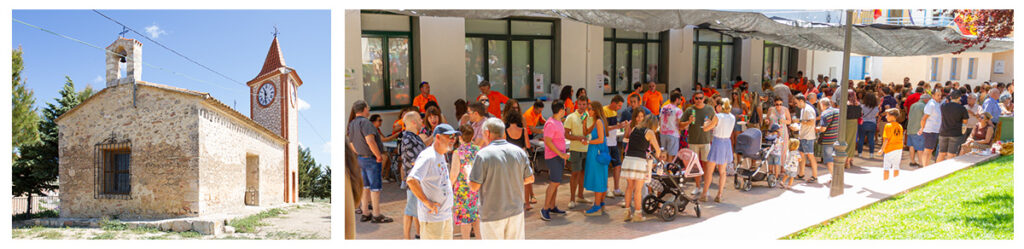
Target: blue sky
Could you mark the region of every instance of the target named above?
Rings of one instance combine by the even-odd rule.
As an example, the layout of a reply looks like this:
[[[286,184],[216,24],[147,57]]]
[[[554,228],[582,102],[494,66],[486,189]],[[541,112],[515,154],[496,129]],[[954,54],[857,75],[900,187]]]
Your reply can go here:
[[[300,104],[299,139],[301,145],[309,148],[318,163],[326,165],[330,163],[330,22],[330,10],[99,10],[105,14],[208,67],[242,83],[238,84],[209,71],[134,33],[125,36],[143,42],[143,62],[168,70],[144,66],[141,80],[210,93],[214,97],[245,115],[249,115],[248,87],[243,84],[255,77],[260,70],[273,38],[272,33],[275,24],[279,30],[279,43],[287,65],[296,69],[304,83],[298,90],[298,97],[309,106]],[[27,26],[17,22],[12,22],[12,50],[20,46],[24,51],[24,70],[21,76],[35,93],[36,106],[40,109],[57,97],[66,75],[70,76],[79,90],[90,84],[97,91],[104,87],[105,56],[104,51]],[[89,10],[13,10],[12,18],[101,47],[106,47],[118,37],[121,26]],[[201,81],[177,75],[183,74]]]

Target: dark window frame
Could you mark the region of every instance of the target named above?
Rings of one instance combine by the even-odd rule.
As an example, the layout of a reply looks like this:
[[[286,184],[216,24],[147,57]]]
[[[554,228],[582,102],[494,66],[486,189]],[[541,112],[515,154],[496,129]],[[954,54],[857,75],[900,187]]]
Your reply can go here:
[[[632,73],[633,69],[633,61],[632,48],[634,44],[641,44],[643,48],[642,57],[643,55],[641,73],[644,76],[649,75],[648,66],[649,43],[655,43],[659,44],[657,53],[658,57],[659,72],[655,81],[658,82],[664,82],[665,74],[662,65],[665,65],[664,49],[667,32],[665,31],[657,33],[658,39],[654,40],[649,38],[650,32],[643,32],[643,39],[629,38],[619,38],[617,34],[618,29],[611,28],[612,36],[603,38],[602,45],[606,42],[611,42],[611,62],[613,71],[608,72],[610,80],[609,87],[613,90],[610,92],[603,92],[604,96],[622,94],[627,94],[633,91],[632,86],[633,82],[625,82],[626,86],[626,90],[618,91],[616,90],[619,83],[616,76],[617,49],[619,43],[627,45],[627,53],[626,58],[627,74],[626,79],[631,80],[633,77]],[[642,77],[642,83],[647,83],[647,78]],[[602,71],[606,68],[602,65]]]
[[[787,77],[796,77],[795,73],[798,71],[797,66],[796,60],[794,58],[798,57],[798,49],[790,47],[775,43],[765,40],[763,46],[762,51],[767,48],[771,48],[780,47],[781,53],[788,53],[788,57],[785,63],[785,68],[781,68],[784,65],[780,65],[780,75],[784,71]],[[762,72],[763,74],[766,65],[763,62],[768,58],[766,53],[763,53],[761,63],[762,61]],[[780,64],[783,62],[781,55],[777,55],[773,54],[772,61],[774,61],[775,56],[779,56]],[[771,70],[768,77],[775,78],[774,71],[775,70]]]
[[[691,90],[696,91],[696,82],[703,82],[705,87],[710,87],[711,51],[711,47],[719,47],[719,63],[718,67],[719,73],[719,80],[716,87],[718,89],[726,89],[723,85],[723,81],[731,81],[731,79],[726,79],[721,77],[723,68],[722,65],[725,65],[724,46],[729,45],[734,50],[732,54],[734,58],[737,54],[735,49],[739,47],[737,43],[742,40],[712,29],[698,28],[694,28],[693,33],[694,52],[693,55],[693,72],[692,76],[694,84],[691,85]],[[707,72],[704,79],[698,79],[699,61],[699,48],[702,46],[708,46],[708,52],[705,58],[708,62]],[[699,31],[711,31],[719,34],[719,42],[709,41],[699,41]],[[730,70],[734,71],[738,69],[737,60],[730,58]],[[727,35],[733,40],[730,42],[725,42],[724,39]],[[730,71],[730,76],[734,76]]]
[[[537,97],[531,87],[527,97],[517,98],[514,93],[514,89],[513,74],[511,69],[513,66],[512,60],[513,54],[512,47],[513,41],[528,41],[529,55],[529,69],[527,73],[529,83],[532,87],[536,65],[534,56],[535,44],[535,40],[551,40],[550,70],[552,71],[549,76],[550,81],[554,81],[554,74],[557,69],[556,65],[557,49],[557,37],[556,30],[557,24],[555,20],[510,17],[499,19],[487,19],[490,20],[500,20],[505,21],[506,29],[506,34],[488,34],[466,33],[464,38],[483,38],[483,54],[486,58],[489,54],[490,50],[488,43],[493,40],[505,41],[506,53],[505,59],[506,83],[505,95],[513,100],[520,101],[526,101],[535,99]],[[539,35],[512,35],[512,21],[547,22],[551,23],[551,31],[549,36]],[[490,80],[490,71],[487,64],[483,63],[481,71],[485,80]]]
[[[132,176],[131,169],[132,162],[131,157],[131,141],[107,141],[95,145],[95,187],[94,198],[99,199],[132,199],[131,194],[131,180]],[[121,176],[127,176],[127,186],[123,186],[119,180]],[[121,162],[117,160],[119,155],[126,155],[126,162]],[[124,170],[119,163],[127,164]]]
[[[410,31],[387,31],[361,30],[361,38],[378,38],[382,39],[382,50],[383,69],[382,82],[386,85],[383,89],[384,93],[384,100],[385,104],[381,106],[370,106],[371,111],[388,110],[399,110],[413,105],[411,99],[409,104],[397,105],[391,103],[390,73],[390,62],[389,48],[388,40],[391,38],[407,38],[409,42],[408,54],[409,52],[409,75],[410,83],[408,81],[410,98],[415,98],[414,92],[418,87],[415,68],[416,64],[415,55],[414,36],[412,30],[414,26],[413,17],[409,17],[409,23]],[[361,11],[361,13],[382,14],[393,14],[385,12]]]

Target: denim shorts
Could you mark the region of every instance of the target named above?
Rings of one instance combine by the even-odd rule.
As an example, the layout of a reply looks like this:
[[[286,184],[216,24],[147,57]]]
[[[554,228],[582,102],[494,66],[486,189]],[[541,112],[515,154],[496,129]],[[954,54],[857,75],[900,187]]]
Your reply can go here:
[[[823,163],[830,163],[834,162],[834,151],[835,153],[834,147],[834,143],[830,144],[823,144],[821,145],[822,149],[822,153]]]
[[[369,189],[373,192],[379,192],[382,187],[382,183],[381,172],[382,168],[381,163],[377,162],[375,158],[371,157],[359,157],[358,160],[361,170],[364,187]]]
[[[816,140],[814,139],[800,139],[799,152],[803,153],[812,154],[814,153],[814,145]]]
[[[771,165],[781,165],[781,155],[769,155],[768,158],[768,164]]]
[[[404,210],[404,213],[406,216],[417,217],[417,210],[419,202],[419,200],[415,196],[411,190],[406,190],[407,194],[407,203]]]
[[[924,139],[923,135],[912,134],[908,134],[907,137],[907,146],[912,147],[916,150],[924,150],[925,148],[924,143]]]
[[[677,154],[680,149],[680,142],[678,136],[664,135],[660,135],[661,141],[661,145],[663,145],[665,151],[668,155],[673,157]]]

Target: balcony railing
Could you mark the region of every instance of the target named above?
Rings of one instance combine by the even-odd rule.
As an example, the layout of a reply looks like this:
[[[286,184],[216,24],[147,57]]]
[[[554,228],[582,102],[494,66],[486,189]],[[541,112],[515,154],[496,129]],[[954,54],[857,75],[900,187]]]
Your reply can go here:
[[[953,17],[944,16],[936,17],[914,18],[912,23],[910,17],[904,16],[906,17],[893,17],[881,18],[875,21],[875,23],[881,23],[894,25],[917,26],[940,26],[938,27],[947,26],[953,24]]]

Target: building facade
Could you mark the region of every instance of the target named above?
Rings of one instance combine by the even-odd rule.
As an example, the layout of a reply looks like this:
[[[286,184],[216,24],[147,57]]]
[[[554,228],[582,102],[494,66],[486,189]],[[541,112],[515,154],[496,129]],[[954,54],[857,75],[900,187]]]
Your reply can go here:
[[[302,83],[292,69],[287,74],[279,70],[258,75],[259,82],[298,82],[292,86],[282,85],[287,89],[270,95],[279,106],[263,105],[257,108],[278,108],[266,114],[254,107],[252,119],[230,108],[206,93],[141,81],[141,43],[133,39],[118,38],[108,49],[116,52],[107,54],[107,87],[58,118],[59,136],[60,213],[62,217],[84,218],[111,217],[122,219],[138,219],[192,217],[237,211],[249,206],[267,206],[296,201],[297,191],[293,177],[297,162],[292,154],[297,143],[294,125],[287,127],[288,116],[295,113],[295,105],[281,104],[294,101],[294,89]],[[271,53],[280,58],[276,37],[271,47]],[[126,64],[127,72],[121,72],[121,63]],[[282,61],[276,69],[286,68]],[[279,81],[268,80],[276,77]]]
[[[686,97],[693,92],[695,83],[722,89],[730,89],[737,76],[750,83],[750,89],[759,90],[762,83],[772,79],[796,76],[797,71],[814,80],[818,75],[841,78],[843,61],[842,51],[815,51],[790,47],[758,39],[742,39],[694,26],[654,33],[637,32],[608,28],[565,19],[549,19],[528,17],[488,20],[454,17],[407,16],[378,11],[345,10],[345,83],[346,107],[361,99],[370,103],[372,113],[381,115],[386,125],[396,121],[400,109],[409,105],[419,92],[418,83],[428,81],[446,119],[455,121],[454,102],[458,99],[472,99],[480,93],[475,84],[488,79],[494,90],[518,101],[525,109],[536,99],[553,99],[562,85],[587,89],[590,99],[608,103],[614,94],[625,95],[635,81],[655,81],[662,93],[679,87]],[[902,82],[903,77],[910,77],[913,81],[930,80],[929,58],[938,57],[942,66],[937,67],[938,81],[946,81],[953,71],[952,58],[957,58],[956,76],[962,84],[992,80],[993,53],[965,53],[960,55],[901,57],[872,57],[853,54],[851,60],[851,79],[880,78],[886,82]],[[1004,68],[1003,78],[1012,78],[1012,56],[1004,56]],[[936,25],[945,20],[940,18],[929,22]],[[382,131],[389,132],[391,127],[382,127]],[[546,107],[543,116],[551,115]]]

